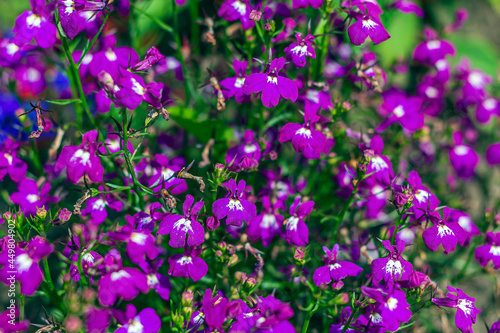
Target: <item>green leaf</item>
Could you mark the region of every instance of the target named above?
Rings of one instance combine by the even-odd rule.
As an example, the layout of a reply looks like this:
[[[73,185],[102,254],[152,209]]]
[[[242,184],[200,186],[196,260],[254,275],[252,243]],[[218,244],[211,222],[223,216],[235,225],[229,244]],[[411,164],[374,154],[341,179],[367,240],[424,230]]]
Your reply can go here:
[[[46,102],[57,105],[67,105],[75,103],[81,103],[81,100],[79,99],[56,99],[54,100],[45,100]]]
[[[456,47],[457,54],[456,57],[452,58],[452,64],[458,63],[462,57],[467,57],[471,62],[471,67],[479,69],[490,75],[495,75],[498,71],[498,60],[500,55],[495,45],[485,37],[477,35],[468,35],[466,36],[458,34],[454,34],[449,37],[449,41]]]

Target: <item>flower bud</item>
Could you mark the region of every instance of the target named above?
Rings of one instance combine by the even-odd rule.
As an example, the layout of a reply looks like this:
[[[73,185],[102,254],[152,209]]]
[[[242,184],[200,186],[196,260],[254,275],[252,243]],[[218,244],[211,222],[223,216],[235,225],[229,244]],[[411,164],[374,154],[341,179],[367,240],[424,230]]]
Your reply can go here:
[[[294,256],[295,262],[296,260],[297,265],[303,265],[304,263],[305,253],[300,249],[302,248],[296,248],[295,251]]]
[[[251,20],[258,21],[260,20],[262,16],[262,12],[260,10],[252,9],[251,13],[250,13],[249,17]]]
[[[47,212],[43,205],[42,207],[38,208],[37,206],[37,211],[36,216],[41,219],[44,220],[46,218],[47,214]]]
[[[207,228],[212,231],[217,229],[220,225],[220,221],[214,217],[212,216],[211,216],[207,218],[206,223]]]
[[[114,88],[114,81],[111,75],[103,70],[97,75],[97,79],[98,83],[102,85],[107,91],[112,92],[113,92]]]
[[[188,306],[192,304],[194,296],[192,292],[188,290],[182,293],[182,298],[181,302],[183,306]]]
[[[272,28],[271,24],[267,23],[264,25],[264,29],[267,31],[270,31]]]

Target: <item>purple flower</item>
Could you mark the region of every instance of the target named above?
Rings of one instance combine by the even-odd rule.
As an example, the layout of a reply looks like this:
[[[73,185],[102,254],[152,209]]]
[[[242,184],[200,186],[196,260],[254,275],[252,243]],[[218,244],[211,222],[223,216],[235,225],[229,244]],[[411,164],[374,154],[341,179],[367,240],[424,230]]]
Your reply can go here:
[[[285,54],[287,59],[291,59],[295,67],[298,68],[304,67],[306,64],[306,57],[310,57],[314,59],[316,58],[315,50],[312,46],[312,42],[315,37],[311,35],[307,35],[303,40],[301,34],[297,33],[296,35],[297,43],[293,43],[284,49]]]
[[[202,306],[202,310],[201,310],[204,315],[205,324],[209,329],[211,331],[218,332],[222,327],[226,319],[229,302],[227,298],[224,297],[219,293],[212,297],[212,289],[206,289],[203,297]]]
[[[144,101],[145,101],[154,106],[160,106],[161,102],[162,92],[164,87],[164,83],[151,82],[146,85],[142,77],[136,74],[131,73],[128,71],[120,68],[121,77],[118,80],[118,84],[113,89],[116,100],[119,104],[131,110],[135,109]]]
[[[213,214],[217,220],[221,220],[227,216],[226,223],[228,225],[233,225],[237,227],[241,227],[244,220],[248,224],[253,220],[256,215],[256,207],[254,203],[242,199],[245,189],[246,184],[244,180],[240,180],[237,185],[235,179],[230,179],[228,182],[222,185],[227,187],[229,191],[225,198],[216,200],[213,204],[212,208]]]
[[[248,226],[247,233],[248,236],[252,242],[260,238],[264,247],[269,246],[272,241],[276,236],[281,235],[284,217],[276,212],[283,205],[277,200],[273,205],[270,197],[266,196],[262,198],[263,212],[255,217]]]
[[[110,324],[110,312],[106,309],[98,309],[90,306],[86,314],[86,324],[88,332],[97,333],[106,333],[108,328]]]
[[[147,281],[149,288],[156,291],[161,298],[165,300],[169,300],[170,293],[173,287],[168,277],[165,275],[158,273],[158,269],[162,266],[163,260],[159,259],[153,263],[149,261],[142,261],[139,265],[147,275]]]
[[[170,256],[168,260],[170,266],[168,274],[173,276],[189,278],[190,277],[195,281],[197,281],[204,277],[208,272],[208,266],[204,260],[198,257],[201,254],[202,250],[201,248],[193,248],[189,250],[185,250],[184,254],[179,254]]]
[[[247,61],[239,61],[235,59],[233,62],[233,68],[235,72],[236,76],[232,77],[225,78],[219,82],[221,86],[228,90],[226,94],[228,98],[235,97],[236,102],[240,103],[244,103],[250,100],[249,96],[243,92],[243,87],[246,79]]]
[[[0,314],[0,327],[2,327],[2,333],[24,332],[29,328],[29,323],[26,319],[21,322],[15,322],[15,318],[19,318],[19,309],[15,305],[11,303],[12,304],[8,306],[6,311]]]
[[[422,182],[420,177],[416,171],[412,171],[408,173],[407,181],[409,185],[408,190],[408,195],[413,195],[413,199],[412,204],[408,211],[410,217],[410,221],[415,221],[420,220],[424,216],[425,212],[430,212],[436,209],[439,205],[439,201],[436,196],[433,195],[428,188],[422,185]]]
[[[107,3],[99,1],[75,0],[58,0],[59,14],[61,25],[65,33],[69,39],[73,39],[81,30],[83,28],[79,25],[82,21],[80,15],[80,14],[84,12],[95,12],[103,10]]]
[[[328,333],[354,333],[357,331],[349,327],[348,329],[344,331],[345,323],[346,325],[351,315],[352,311],[351,307],[344,307],[342,310],[339,324],[332,324],[329,330],[328,329]]]
[[[92,219],[91,222],[98,225],[105,221],[108,215],[106,208],[107,206],[114,210],[120,212],[123,208],[123,204],[120,200],[116,199],[114,195],[109,193],[107,194],[101,194],[96,198],[91,198],[86,201],[86,207],[82,211],[82,216],[86,216],[90,215]],[[104,191],[104,187],[99,185],[99,191]]]
[[[127,304],[126,308],[125,313],[120,313],[115,310],[115,316],[120,324],[120,327],[114,333],[156,333],[160,331],[161,325],[161,320],[153,308],[145,308],[137,314],[137,310],[135,306],[131,304]]]
[[[0,254],[0,266],[4,266],[0,270],[0,280],[8,286],[15,281],[20,282],[20,290],[23,295],[33,295],[43,280],[43,274],[38,263],[41,259],[47,256],[54,251],[54,246],[49,244],[46,239],[39,236],[35,236],[23,247],[19,247],[16,243],[14,251],[14,258],[5,244]]]
[[[251,28],[255,25],[254,21],[250,19],[251,8],[247,0],[227,0],[223,2],[218,11],[218,16],[219,16],[228,21],[240,20],[242,24],[242,28],[246,30]]]
[[[45,5],[45,0],[30,0],[32,10],[23,12],[19,17],[17,17],[13,31],[20,42],[24,43],[28,43],[34,38],[39,46],[42,48],[48,48],[54,45],[56,38],[56,26],[50,20],[50,7]]]
[[[472,235],[480,235],[481,233],[479,229],[474,223],[469,215],[461,210],[451,209],[451,211],[450,215],[448,219],[450,222],[456,222],[468,233]]]
[[[281,96],[294,102],[298,96],[298,90],[296,84],[290,79],[279,75],[280,70],[282,69],[285,63],[285,59],[281,57],[273,60],[265,73],[255,73],[248,76],[245,81],[243,88],[244,93],[248,95],[254,93],[258,93],[262,91],[261,99],[264,106],[271,108],[275,107],[279,102]]]
[[[364,14],[356,12],[351,12],[352,17],[357,21],[350,25],[348,29],[348,33],[350,40],[353,45],[362,45],[368,37],[373,41],[375,45],[379,44],[391,37],[382,24],[378,16],[373,13]]]
[[[166,57],[162,54],[160,52],[155,46],[152,46],[147,52],[147,53],[144,59],[136,64],[134,67],[135,72],[136,71],[143,71],[150,68],[157,63],[162,59]]]
[[[326,255],[325,260],[324,259],[326,265],[320,267],[316,269],[313,275],[313,280],[316,285],[320,286],[324,284],[329,284],[332,280],[334,285],[332,285],[334,289],[339,289],[343,286],[343,282],[341,280],[348,276],[357,276],[362,272],[362,268],[348,261],[337,261],[337,255],[339,251],[339,245],[335,244],[331,251],[325,246],[322,247]]]
[[[49,195],[51,188],[50,182],[45,182],[42,186],[40,191],[36,181],[28,178],[24,178],[23,180],[18,183],[18,192],[13,192],[10,196],[10,200],[21,207],[21,210],[27,215],[35,215],[37,211],[37,208],[41,208],[48,203],[54,203],[59,201],[58,197]]]
[[[384,280],[386,285],[392,284],[403,281],[407,281],[413,272],[413,265],[401,257],[405,247],[405,242],[397,240],[397,246],[393,246],[389,240],[383,240],[382,244],[389,252],[389,256],[384,258],[374,259],[371,265],[373,280],[374,284]]]
[[[317,114],[320,109],[326,110],[330,110],[333,106],[329,92],[330,91],[324,90],[308,89],[298,97],[304,101],[304,114]]]
[[[165,188],[171,188],[171,193],[175,195],[183,193],[187,190],[187,184],[184,179],[180,179],[173,177],[174,174],[182,169],[181,163],[181,159],[175,159],[175,158],[170,161],[166,156],[160,154],[156,154],[154,159],[152,159],[151,164],[153,168],[153,172],[148,182],[148,186],[152,188],[155,191],[161,190],[163,181],[165,182]]]
[[[500,232],[496,233],[490,232],[486,232],[486,245],[479,246],[475,249],[474,254],[476,259],[480,264],[482,266],[486,266],[491,259],[494,265],[494,269],[496,270],[500,268]]]
[[[472,147],[462,143],[462,135],[459,131],[453,132],[454,146],[449,151],[449,156],[450,162],[457,175],[459,178],[468,179],[472,178],[475,174],[475,169],[479,163],[479,157]]]
[[[103,181],[103,168],[100,159],[96,154],[99,143],[97,142],[98,134],[97,130],[91,130],[83,135],[82,142],[79,146],[64,146],[57,160],[55,168],[56,172],[62,171],[66,167],[69,180],[76,184],[85,173],[87,174],[91,181],[98,183]]]
[[[443,211],[443,216],[442,219],[438,212],[433,212],[429,214],[429,218],[434,225],[425,230],[422,235],[424,243],[429,249],[435,252],[441,243],[445,254],[455,250],[457,243],[459,243],[463,246],[469,234],[456,222],[451,222],[447,220],[451,212],[450,208],[444,206]]]
[[[123,267],[121,257],[119,253],[116,249],[111,249],[106,255],[104,261],[106,265],[106,273],[100,278],[98,285],[98,298],[101,304],[105,306],[111,306],[116,302],[117,298],[122,298],[125,300],[133,300],[140,292],[147,293],[149,288],[146,275],[136,268],[128,267]]]
[[[485,158],[488,164],[491,165],[496,165],[500,164],[500,141],[499,143],[495,143],[490,145],[487,149],[485,154]]]
[[[373,150],[374,156],[370,160],[369,165],[368,163],[366,174],[372,174],[368,177],[373,177],[379,183],[384,186],[388,186],[391,182],[394,177],[394,172],[392,166],[392,164],[387,156],[381,155],[384,147],[384,143],[382,139],[378,134],[372,137],[370,144],[370,149]]]
[[[125,69],[132,67],[139,62],[139,56],[133,48],[129,47],[121,47],[115,48],[116,38],[114,35],[109,35],[101,38],[102,45],[102,49],[94,54],[90,63],[89,68],[91,74],[95,79],[103,71],[110,74],[113,80],[117,81],[120,76],[120,68]]]
[[[159,226],[158,234],[163,235],[170,234],[170,240],[169,245],[176,248],[184,247],[186,245],[194,247],[203,243],[205,231],[201,224],[196,220],[198,217],[198,213],[202,208],[205,202],[201,201],[194,204],[194,197],[191,195],[187,195],[183,205],[183,209],[184,215],[168,215],[162,220]],[[186,235],[190,235],[187,239]]]
[[[235,169],[237,171],[241,169],[242,165],[242,161],[245,156],[250,159],[259,162],[261,158],[261,149],[259,143],[255,139],[254,132],[251,130],[246,130],[244,134],[243,140],[243,144],[235,146],[229,149],[226,154],[225,161],[228,166],[231,170]]]
[[[310,6],[315,9],[319,9],[323,4],[324,0],[293,0],[292,3],[292,7],[294,10],[304,8],[306,8]]]
[[[302,125],[295,123],[288,123],[280,130],[279,142],[286,142],[291,140],[294,148],[296,152],[301,153],[308,159],[318,159],[325,148],[326,142],[326,136],[320,131],[313,129],[314,124],[319,120],[319,117],[314,114],[305,113],[304,118],[304,124]]]
[[[424,126],[424,116],[421,112],[423,101],[423,99],[419,97],[408,97],[404,92],[395,89],[387,90],[382,93],[383,103],[378,109],[379,113],[387,118],[377,127],[376,132],[383,132],[387,127],[396,122],[400,123],[402,127],[409,131],[416,131]]]
[[[354,6],[355,6],[360,10],[363,12],[367,11],[374,15],[380,16],[383,12],[382,8],[380,6],[376,0],[346,0],[341,3],[342,8],[343,7],[351,8],[352,11]]]
[[[0,147],[0,181],[3,181],[4,177],[8,174],[13,181],[18,182],[26,177],[27,171],[27,164],[17,156],[17,152],[22,144],[15,141],[10,138],[7,138]]]
[[[413,13],[419,17],[424,17],[424,13],[423,9],[413,2],[408,0],[396,0],[391,6],[406,14],[410,14]]]
[[[455,49],[453,45],[449,42],[445,40],[432,39],[421,43],[422,44],[417,45],[413,53],[414,60],[431,65],[435,65],[439,60],[444,59],[448,55],[455,56]]]
[[[497,98],[491,97],[487,97],[489,98],[484,99],[481,103],[477,105],[476,110],[476,118],[479,123],[484,124],[488,123],[490,120],[492,115],[500,116],[500,103]]]
[[[472,333],[472,326],[476,321],[477,314],[483,311],[478,309],[474,306],[475,298],[470,297],[465,294],[461,289],[456,289],[450,286],[447,287],[450,292],[447,293],[446,298],[432,298],[433,303],[440,307],[448,307],[457,309],[455,320],[456,327],[463,333]]]
[[[301,204],[301,197],[297,196],[294,201],[289,210],[290,215],[293,215],[285,222],[286,228],[286,232],[285,237],[290,245],[303,246],[307,245],[308,242],[309,230],[303,219],[305,217],[311,213],[314,205],[314,201],[308,201]]]

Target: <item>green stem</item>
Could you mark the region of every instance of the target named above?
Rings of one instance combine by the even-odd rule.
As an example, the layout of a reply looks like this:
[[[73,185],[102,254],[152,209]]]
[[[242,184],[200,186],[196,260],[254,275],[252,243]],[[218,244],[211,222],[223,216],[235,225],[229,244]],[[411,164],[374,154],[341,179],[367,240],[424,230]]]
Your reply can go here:
[[[358,310],[358,307],[355,307],[348,319],[348,320],[344,326],[342,332],[340,333],[345,333],[349,327],[354,317],[354,316]]]
[[[200,44],[199,40],[200,36],[200,27],[197,21],[199,14],[199,9],[198,0],[190,0],[190,5],[191,27],[191,44],[195,46],[194,50],[193,48],[193,53],[197,53],[198,54],[200,50],[199,46]]]
[[[392,236],[391,243],[391,244],[395,245],[394,244],[398,230],[400,224],[402,219],[403,213],[398,211],[398,220],[396,222],[394,231]]]
[[[346,203],[337,217],[333,231],[335,234],[335,236],[334,241],[337,237],[338,231],[338,229],[340,226],[344,219],[345,215],[355,200],[354,199],[358,191],[359,183],[363,180],[364,174],[362,176],[357,179],[353,187],[353,190]]]
[[[185,90],[185,106],[188,107],[190,103],[191,94],[191,90],[189,82],[187,78],[187,72],[186,67],[185,60],[182,54],[182,44],[180,36],[181,31],[179,29],[178,17],[177,12],[177,7],[174,0],[171,0],[172,4],[173,17],[174,21],[174,38],[177,45],[177,56],[181,64],[182,69],[184,77],[183,81]]]

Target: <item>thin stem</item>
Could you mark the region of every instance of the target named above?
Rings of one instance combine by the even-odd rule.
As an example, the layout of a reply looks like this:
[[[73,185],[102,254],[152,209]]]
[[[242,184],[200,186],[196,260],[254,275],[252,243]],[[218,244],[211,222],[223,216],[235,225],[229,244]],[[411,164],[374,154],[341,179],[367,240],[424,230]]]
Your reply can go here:
[[[349,328],[350,324],[352,321],[354,317],[354,316],[358,310],[358,307],[355,307],[348,319],[348,320],[344,326],[341,333],[345,333]]]
[[[182,44],[180,36],[181,31],[179,29],[178,17],[177,12],[177,7],[174,0],[171,0],[172,4],[173,17],[174,21],[174,38],[177,45],[177,56],[181,64],[182,69],[184,77],[183,81],[185,90],[185,106],[188,107],[190,103],[191,93],[189,82],[187,78],[187,72],[186,67],[185,60],[182,54]]]

